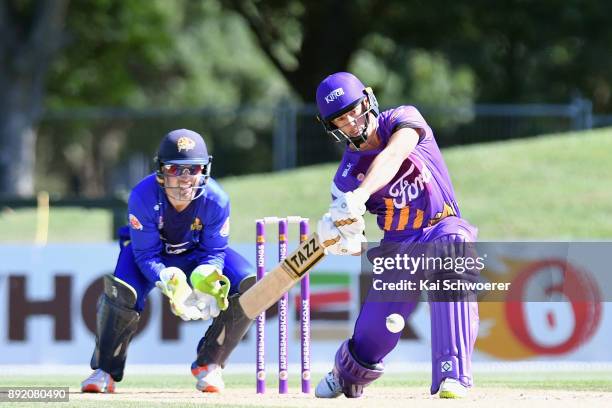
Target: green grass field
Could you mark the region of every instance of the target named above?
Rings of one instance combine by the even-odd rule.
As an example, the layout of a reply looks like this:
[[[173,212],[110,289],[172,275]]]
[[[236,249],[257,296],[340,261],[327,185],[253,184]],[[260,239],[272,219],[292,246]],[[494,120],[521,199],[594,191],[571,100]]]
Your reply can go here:
[[[544,136],[536,138],[444,149],[443,153],[451,174],[463,216],[479,228],[481,240],[506,239],[608,239],[612,237],[612,219],[609,215],[612,201],[612,165],[609,160],[612,149],[612,128],[591,131]],[[232,227],[231,236],[233,242],[251,242],[253,234],[253,219],[268,215],[301,215],[316,220],[325,212],[329,204],[330,182],[336,168],[336,164],[325,164],[279,173],[254,175],[219,180],[232,199]],[[110,232],[111,215],[103,210],[51,209],[49,242],[85,242],[108,241]],[[36,210],[0,210],[0,242],[26,242],[34,239],[36,228]],[[370,239],[375,241],[380,235],[371,217],[367,232]]]
[[[552,373],[539,373],[489,373],[476,375],[478,387],[494,387],[501,386],[511,388],[547,389],[556,390],[570,389],[584,391],[612,391],[612,372],[580,372],[579,374],[568,372]],[[191,376],[174,374],[162,376],[158,375],[152,376],[139,375],[127,377],[117,386],[121,389],[146,387],[161,388],[194,389],[195,381]],[[64,386],[75,387],[79,385],[83,378],[71,375],[58,375],[43,379],[37,376],[0,377],[0,383],[4,386]],[[430,381],[428,373],[410,373],[402,374],[392,373],[384,376],[381,380],[376,382],[376,387],[428,387]],[[253,374],[227,374],[223,376],[229,389],[234,388],[251,387],[255,390]],[[290,376],[290,388],[295,393],[299,388],[298,376]],[[275,391],[278,383],[275,378],[270,378],[267,383],[267,389]],[[318,373],[312,377],[318,380],[324,373]]]
[[[127,376],[118,386],[117,395],[83,395],[79,393],[79,385],[82,378],[73,375],[39,376],[0,377],[0,385],[5,387],[44,386],[70,387],[70,403],[58,403],[54,406],[68,406],[93,407],[103,404],[111,407],[129,407],[142,406],[144,399],[147,406],[194,406],[206,402],[206,406],[265,406],[278,405],[286,396],[278,396],[276,392],[277,383],[273,380],[268,380],[266,397],[256,396],[254,386],[254,377],[250,374],[240,374],[224,375],[228,389],[220,396],[206,396],[194,390],[194,381],[189,375],[162,375],[147,376],[143,375]],[[475,389],[479,395],[504,395],[500,402],[516,397],[520,407],[521,396],[538,395],[542,397],[548,396],[552,399],[559,399],[560,393],[570,390],[577,395],[607,401],[612,397],[612,373],[607,372],[559,373],[484,373],[475,375]],[[395,393],[399,399],[406,394],[408,399],[418,404],[419,399],[432,403],[445,403],[434,399],[428,395],[429,373],[387,374],[366,391],[366,395],[388,395],[379,401],[384,406]],[[318,400],[298,393],[299,388],[298,379],[294,375],[290,382],[291,406],[317,406],[331,401]],[[342,398],[334,401],[334,406],[356,406],[357,401]],[[34,403],[21,403],[19,407],[38,406]],[[477,397],[473,406],[478,406],[483,398]],[[231,402],[234,394],[238,394],[236,404]],[[241,403],[240,398],[246,399],[249,403]],[[313,376],[314,380],[320,378],[321,374]],[[529,406],[540,406],[536,403]],[[370,398],[370,404],[375,403]]]

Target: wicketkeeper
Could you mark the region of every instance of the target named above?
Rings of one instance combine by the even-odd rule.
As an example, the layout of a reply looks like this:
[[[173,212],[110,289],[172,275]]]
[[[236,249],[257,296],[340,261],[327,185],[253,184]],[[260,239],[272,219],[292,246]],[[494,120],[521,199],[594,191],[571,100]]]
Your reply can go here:
[[[214,320],[197,346],[197,356],[190,369],[197,380],[196,389],[205,392],[219,392],[225,387],[221,373],[227,359],[250,326],[251,320],[235,315],[238,297],[256,282],[251,264],[227,246],[230,229],[230,205],[228,196],[210,176],[212,157],[208,154],[205,142],[199,134],[190,130],[181,129],[169,132],[161,141],[156,159],[156,171],[142,180],[132,191],[128,203],[128,225],[120,230],[120,252],[114,273],[104,277],[104,292],[98,303],[96,345],[90,364],[94,372],[82,382],[82,392],[114,393],[115,383],[122,380],[129,342],[137,329],[141,313],[145,307],[147,294],[156,286],[167,296],[172,312],[184,320]]]

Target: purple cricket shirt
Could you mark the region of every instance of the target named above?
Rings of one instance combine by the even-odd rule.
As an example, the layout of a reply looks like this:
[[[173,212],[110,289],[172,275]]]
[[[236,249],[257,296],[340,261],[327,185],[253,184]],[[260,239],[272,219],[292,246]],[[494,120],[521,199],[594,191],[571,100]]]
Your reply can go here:
[[[359,187],[373,160],[387,145],[392,134],[402,128],[411,128],[416,130],[419,135],[419,141],[415,148],[402,164],[398,172],[390,182],[372,195],[366,203],[368,211],[377,216],[378,225],[384,232],[385,240],[401,241],[412,235],[420,235],[423,228],[433,225],[442,218],[451,215],[460,215],[453,188],[448,171],[431,129],[415,106],[406,105],[382,112],[378,117],[378,135],[382,144],[376,149],[365,151],[353,151],[347,146],[332,183],[332,198],[338,197],[341,193],[351,191]]]

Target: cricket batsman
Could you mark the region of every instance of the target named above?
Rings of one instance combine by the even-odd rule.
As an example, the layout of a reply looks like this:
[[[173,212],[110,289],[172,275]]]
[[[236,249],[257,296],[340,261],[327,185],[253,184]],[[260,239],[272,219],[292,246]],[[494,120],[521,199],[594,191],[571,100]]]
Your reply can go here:
[[[378,227],[384,232],[382,243],[451,245],[476,241],[477,229],[461,218],[448,171],[434,137],[432,130],[414,106],[406,105],[380,112],[372,90],[365,87],[357,77],[347,72],[339,72],[325,78],[316,89],[318,116],[328,134],[338,142],[345,143],[346,148],[331,187],[333,201],[328,212],[319,223],[318,231],[321,242],[333,242],[334,238],[343,237],[338,243],[327,248],[328,253],[349,254],[358,252],[346,245],[354,242],[363,234],[365,223],[362,217],[366,210],[377,216]],[[398,343],[402,331],[394,333],[386,328],[386,317],[397,313],[406,320],[415,308],[415,301],[371,302],[365,301],[356,321],[352,337],[342,343],[336,353],[334,367],[318,384],[315,393],[318,398],[335,398],[342,394],[350,398],[361,396],[364,388],[384,373],[383,359]],[[477,302],[465,300],[434,302],[430,296],[432,379],[430,391],[442,398],[462,398],[472,385],[471,358],[479,324]],[[442,278],[445,271],[433,271],[433,276]]]
[[[95,349],[90,363],[93,373],[82,382],[82,392],[111,393],[115,391],[115,383],[122,380],[129,343],[135,332],[149,292],[156,286],[168,299],[172,312],[184,320],[214,319],[196,348],[197,356],[190,369],[197,380],[196,388],[203,392],[220,392],[224,387],[222,371],[227,359],[250,326],[250,319],[235,317],[239,296],[255,283],[255,276],[251,266],[244,258],[227,246],[230,229],[230,205],[228,196],[210,176],[212,160],[202,137],[192,130],[180,129],[169,132],[162,138],[155,161],[156,168],[154,173],[144,178],[131,192],[128,204],[128,225],[120,230],[120,252],[114,273],[104,276],[104,291],[97,306],[97,328]]]

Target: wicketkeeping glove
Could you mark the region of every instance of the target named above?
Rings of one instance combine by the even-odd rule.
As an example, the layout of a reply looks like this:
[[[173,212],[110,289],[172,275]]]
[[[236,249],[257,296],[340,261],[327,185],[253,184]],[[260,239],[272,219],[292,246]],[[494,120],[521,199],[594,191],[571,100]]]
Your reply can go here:
[[[194,289],[190,297],[186,300],[186,304],[194,306],[198,309],[205,320],[219,315],[220,311],[227,310],[229,303],[228,298],[230,287],[230,281],[218,268],[213,265],[200,265],[194,269],[191,275],[190,280]]]
[[[369,199],[369,194],[363,188],[358,188],[353,191],[345,193],[332,202],[330,206],[330,212],[331,218],[335,226],[348,238],[362,234],[365,229],[365,221],[363,217],[366,210],[365,202]]]
[[[193,291],[186,281],[186,276],[180,268],[174,267],[169,267],[163,269],[160,273],[160,280],[156,282],[156,286],[168,297],[172,312],[177,316],[186,321],[191,320],[197,320],[203,318],[200,312],[196,307],[187,305],[186,306],[185,302]]]

